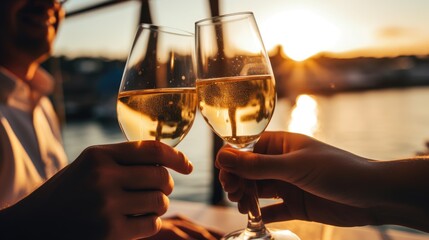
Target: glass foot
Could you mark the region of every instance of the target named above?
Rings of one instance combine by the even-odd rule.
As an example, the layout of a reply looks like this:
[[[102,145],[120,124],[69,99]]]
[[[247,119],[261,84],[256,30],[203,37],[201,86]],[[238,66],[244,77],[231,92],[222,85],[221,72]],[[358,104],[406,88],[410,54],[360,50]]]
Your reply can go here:
[[[245,230],[239,230],[231,233],[223,237],[221,240],[301,240],[297,235],[292,232],[288,230],[273,229],[269,229],[270,235],[266,236],[250,236],[243,231]]]

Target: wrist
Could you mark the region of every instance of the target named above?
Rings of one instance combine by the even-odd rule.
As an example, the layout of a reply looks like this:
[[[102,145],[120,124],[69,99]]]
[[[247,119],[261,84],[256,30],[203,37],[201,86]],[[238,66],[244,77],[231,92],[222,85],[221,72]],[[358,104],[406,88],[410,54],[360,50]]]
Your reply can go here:
[[[37,217],[23,204],[21,199],[21,201],[7,208],[0,210],[0,239],[47,239],[43,233],[47,229],[42,215]]]
[[[20,235],[27,230],[24,229],[24,226],[20,226],[19,220],[19,215],[15,210],[14,206],[11,206],[0,210],[0,239],[17,239],[19,234]]]
[[[429,161],[422,161],[414,159],[407,159],[405,160],[383,161],[376,161],[372,163],[378,179],[375,183],[377,195],[374,207],[374,212],[377,224],[392,224],[405,226],[429,232],[429,208],[426,203],[429,202],[429,192],[427,180],[427,173],[429,170]]]

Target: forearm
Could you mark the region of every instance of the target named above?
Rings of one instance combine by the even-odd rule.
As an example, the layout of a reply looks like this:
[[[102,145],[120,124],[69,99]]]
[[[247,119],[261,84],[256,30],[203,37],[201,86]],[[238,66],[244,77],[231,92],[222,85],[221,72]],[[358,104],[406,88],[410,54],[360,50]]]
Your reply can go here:
[[[28,232],[28,231],[25,226],[22,225],[18,219],[20,218],[18,213],[14,212],[14,208],[13,207],[9,207],[1,210],[0,211],[0,239],[20,239],[18,238],[24,237],[26,237],[22,235]],[[29,237],[30,239],[30,236],[26,236]]]
[[[377,206],[376,214],[380,224],[394,224],[401,225],[429,232],[429,157],[420,158],[390,161],[384,161],[374,162],[380,182],[376,183],[379,187],[379,196],[380,202]]]
[[[56,239],[51,235],[57,231],[51,225],[47,223],[45,218],[42,216],[36,216],[18,203],[10,207],[0,210],[0,239]]]

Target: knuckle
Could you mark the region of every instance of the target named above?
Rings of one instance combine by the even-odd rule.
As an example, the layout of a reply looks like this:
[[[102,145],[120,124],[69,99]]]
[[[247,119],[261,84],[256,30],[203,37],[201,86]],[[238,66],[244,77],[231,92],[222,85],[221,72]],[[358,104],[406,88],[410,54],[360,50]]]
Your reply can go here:
[[[153,195],[153,202],[155,206],[155,208],[154,210],[158,216],[162,215],[167,211],[169,204],[169,200],[167,196],[161,192],[155,192]]]
[[[159,215],[163,215],[167,212],[169,205],[169,199],[166,195],[162,194],[163,204],[160,210]]]
[[[228,177],[227,176],[227,172],[221,170],[219,173],[219,179],[222,183],[223,182],[227,181]]]
[[[161,229],[161,221],[159,217],[155,216],[148,216],[147,220],[145,224],[146,234],[144,235],[150,236],[154,235],[160,231]]]
[[[88,147],[83,150],[83,154],[85,154],[85,155],[90,157],[96,155],[98,151],[98,147],[96,146],[90,146]]]
[[[173,191],[174,186],[174,182],[173,178],[169,175],[169,179],[164,189],[164,192],[166,195],[170,195]]]
[[[172,193],[170,192],[173,192],[174,183],[173,179],[168,171],[165,167],[159,166],[154,168],[156,169],[153,171],[154,177],[154,181],[156,182],[156,186],[164,193],[168,195]]]
[[[79,158],[87,164],[88,164],[93,168],[91,169],[97,168],[103,165],[103,161],[104,157],[102,155],[100,150],[98,146],[91,146],[84,149]]]
[[[235,188],[232,184],[228,183],[223,183],[222,185],[224,190],[227,192],[232,192],[236,189]]]
[[[228,193],[228,199],[233,202],[237,202],[239,201],[241,197],[236,194],[238,193]]]
[[[168,171],[165,167],[159,166],[161,167],[156,167],[156,180],[159,184],[160,188],[165,194],[169,195],[173,191],[174,183],[173,179]]]
[[[79,165],[78,167],[79,171],[80,179],[86,183],[85,188],[90,189],[95,192],[99,193],[103,191],[105,187],[111,185],[115,178],[115,171],[112,170],[112,165],[107,164],[106,157],[101,152],[99,147],[95,146],[91,146],[82,151],[81,155],[77,159]]]
[[[220,179],[220,181],[223,187],[226,192],[230,192],[234,190],[234,187],[233,186],[235,185],[233,181],[231,181],[231,179],[227,176],[223,176],[221,181]]]

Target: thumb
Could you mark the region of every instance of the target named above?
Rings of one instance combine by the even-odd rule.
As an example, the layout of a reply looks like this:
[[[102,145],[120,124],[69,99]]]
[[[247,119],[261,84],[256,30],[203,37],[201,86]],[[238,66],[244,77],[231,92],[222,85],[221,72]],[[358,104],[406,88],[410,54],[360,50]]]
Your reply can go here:
[[[243,178],[256,180],[267,179],[273,179],[284,180],[284,176],[289,172],[286,165],[287,161],[286,162],[283,155],[268,155],[260,154],[249,152],[242,152],[235,149],[229,148],[224,148],[219,151],[216,163],[216,166],[220,169],[237,175]]]
[[[192,172],[193,166],[189,159],[181,152],[173,148],[158,141],[139,141],[135,142],[127,142],[112,144],[95,146],[91,148],[99,151],[98,152],[107,154],[109,156],[120,165],[160,165],[171,169],[183,174],[188,174]]]

